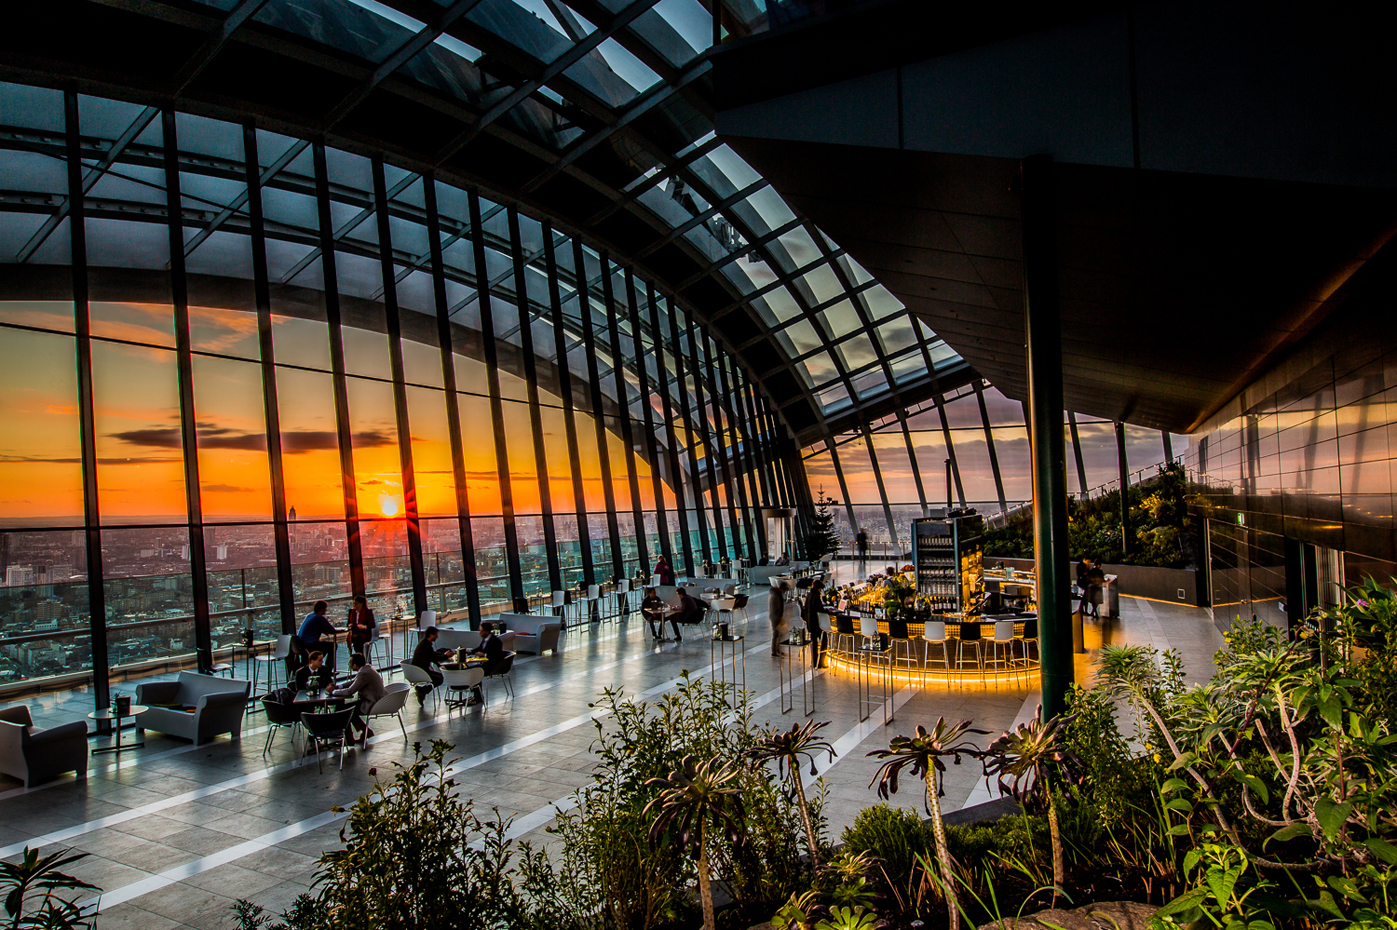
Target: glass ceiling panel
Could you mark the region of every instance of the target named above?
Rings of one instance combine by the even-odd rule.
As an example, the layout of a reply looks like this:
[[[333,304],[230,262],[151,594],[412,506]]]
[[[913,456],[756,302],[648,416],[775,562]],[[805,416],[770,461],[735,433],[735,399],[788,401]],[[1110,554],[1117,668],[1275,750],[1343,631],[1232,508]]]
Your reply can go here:
[[[787,255],[786,270],[792,271],[810,264],[820,259],[822,254],[808,233],[802,228],[797,227],[783,234],[778,240],[780,248],[772,249],[779,257]]]
[[[696,0],[660,0],[653,8],[693,50],[700,52],[710,47],[712,43],[711,13]]]
[[[567,51],[573,44],[550,13],[547,20],[541,19],[536,10],[524,8],[513,0],[483,0],[466,14],[466,19],[500,37],[543,63],[550,63]]]
[[[862,329],[862,323],[853,304],[847,300],[839,302],[824,310],[818,312],[817,315],[831,340],[836,340]]]
[[[836,298],[844,293],[844,289],[828,264],[822,264],[807,272],[803,277],[803,281],[807,284],[817,303],[823,303]]]
[[[256,21],[282,29],[374,62],[382,62],[424,25],[387,6],[368,0],[271,0],[253,17]]]
[[[869,337],[863,333],[859,333],[848,339],[838,344],[836,348],[847,371],[854,371],[878,360],[878,355]]]
[[[728,145],[713,142],[712,125],[691,85],[681,94],[671,94],[619,131],[612,126],[665,82],[691,78],[712,38],[712,19],[704,0],[658,0],[635,16],[632,0],[593,0],[585,5],[591,20],[562,0],[482,0],[399,69],[398,76],[477,111],[487,110],[585,40],[595,43],[568,68],[496,117],[500,129],[555,153],[605,132],[609,138],[573,164],[601,194],[646,188],[619,208],[641,213],[661,237],[668,229],[691,226],[671,244],[708,268],[736,299],[746,298],[754,322],[768,332],[786,327],[778,338],[783,350],[806,358],[791,367],[809,384],[829,388],[818,402],[826,409],[888,388],[880,359],[888,359],[897,382],[925,376],[925,358],[916,342],[937,340],[931,330],[912,321],[899,301],[849,256],[824,257],[839,246],[799,224],[757,249],[748,244],[799,219],[781,197]],[[450,0],[421,8],[399,0],[270,0],[255,14],[254,23],[300,36],[373,64],[385,62],[431,23]],[[302,147],[293,163],[264,187],[265,209],[282,273],[302,284],[318,276],[316,253],[303,247],[318,238],[309,145],[259,130],[260,160],[268,166],[295,145]],[[368,159],[351,153],[329,150],[334,232],[344,247],[372,254],[378,239]],[[458,320],[477,315],[465,193],[438,183],[450,303]],[[242,158],[241,126],[180,113],[182,150],[235,164]],[[164,197],[159,169],[120,162],[95,196],[159,203]],[[426,231],[420,219],[396,214],[389,220],[403,280],[428,271]],[[530,306],[545,306],[549,298],[541,260],[542,232],[539,222],[521,215],[521,233]],[[212,211],[243,193],[235,179],[196,173],[182,187],[188,208]],[[504,212],[487,222],[489,281],[506,296],[515,290]],[[401,169],[384,165],[393,203],[422,208],[422,183]],[[142,115],[144,107],[113,104],[103,136],[114,137]],[[763,2],[731,0],[726,9],[736,19],[764,20]],[[955,364],[959,357],[939,339],[929,349],[936,368]],[[84,128],[103,117],[99,99],[83,97]],[[761,187],[731,207],[713,211],[711,206],[754,184]],[[159,145],[161,121],[156,117],[141,138]],[[628,301],[624,281],[612,282],[618,308]],[[571,267],[571,245],[559,247],[559,269]],[[622,330],[622,355],[635,351],[629,332]],[[611,16],[624,11],[629,18],[611,34]],[[592,296],[593,314],[605,314],[599,293]],[[599,287],[598,271],[588,270],[588,286]],[[861,292],[855,304],[840,279]],[[289,233],[301,241],[289,252]],[[222,10],[234,0],[213,0]],[[558,281],[565,299],[572,288]]]
[[[895,380],[900,384],[926,374],[926,366],[920,351],[913,350],[892,360],[890,364]]]
[[[877,321],[904,310],[903,304],[882,285],[877,285],[862,292],[862,298],[867,309],[871,320]]]

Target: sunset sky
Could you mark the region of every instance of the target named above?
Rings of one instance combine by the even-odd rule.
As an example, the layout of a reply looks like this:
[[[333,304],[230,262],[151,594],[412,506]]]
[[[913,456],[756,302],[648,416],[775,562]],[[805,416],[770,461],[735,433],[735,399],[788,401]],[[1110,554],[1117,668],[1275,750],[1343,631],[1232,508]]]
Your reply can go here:
[[[92,303],[94,395],[100,507],[104,524],[186,521],[186,507],[172,308],[164,305]],[[65,334],[6,329],[0,341],[0,382],[9,401],[0,411],[0,523],[45,521],[60,525],[82,522],[82,489],[74,341]],[[202,507],[207,522],[264,521],[271,518],[271,495],[256,317],[243,311],[191,308],[191,338],[195,350],[229,356],[194,355],[193,370]],[[274,320],[279,411],[287,502],[302,519],[343,519],[342,485],[326,324],[278,316]],[[386,382],[351,376],[347,384],[360,515],[367,518],[402,515],[405,506],[392,387]],[[419,511],[423,516],[451,516],[457,512],[446,406],[440,390],[409,385],[407,393]],[[476,515],[500,512],[500,490],[488,398],[460,393],[459,404],[470,508]],[[515,511],[538,512],[540,502],[525,386],[520,379],[500,373]],[[541,415],[553,508],[560,513],[576,509],[561,399],[541,391]],[[594,421],[579,411],[576,418],[584,497],[588,510],[605,510]],[[346,370],[363,375],[388,374],[387,339],[383,334],[346,330]],[[72,330],[70,303],[4,303],[0,321]],[[630,508],[629,463],[620,435],[606,433],[618,509]],[[484,364],[457,355],[457,378],[462,387],[486,387]],[[412,344],[410,378],[439,385],[430,373],[431,356]],[[655,506],[649,464],[636,460],[643,508]]]

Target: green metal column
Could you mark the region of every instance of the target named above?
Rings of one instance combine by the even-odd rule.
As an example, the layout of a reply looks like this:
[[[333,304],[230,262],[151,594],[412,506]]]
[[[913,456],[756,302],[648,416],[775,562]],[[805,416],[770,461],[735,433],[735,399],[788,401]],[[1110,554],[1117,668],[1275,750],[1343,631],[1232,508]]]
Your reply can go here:
[[[1025,291],[1025,337],[1028,369],[1035,551],[1039,602],[1042,708],[1044,720],[1062,712],[1074,674],[1066,502],[1067,494],[1063,423],[1062,350],[1055,241],[1055,214],[1052,159],[1041,155],[1023,160],[1021,190]]]

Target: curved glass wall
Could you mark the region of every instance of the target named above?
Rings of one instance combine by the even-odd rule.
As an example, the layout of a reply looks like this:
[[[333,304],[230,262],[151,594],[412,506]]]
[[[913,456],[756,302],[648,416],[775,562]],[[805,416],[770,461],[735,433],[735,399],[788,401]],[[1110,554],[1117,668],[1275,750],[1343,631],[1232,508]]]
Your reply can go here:
[[[438,6],[406,0],[262,0],[251,6],[220,0],[153,1],[113,10],[107,28],[128,31],[144,59],[138,80],[120,55],[98,66],[85,51],[70,61],[51,60],[55,87],[100,70],[112,96],[172,100],[174,108],[245,119],[252,113],[347,149],[391,151],[404,164],[433,165],[440,173],[531,203],[592,240],[610,242],[629,266],[647,270],[687,307],[698,308],[722,343],[746,363],[788,428],[806,438],[828,434],[850,418],[874,416],[925,399],[947,373],[965,367],[956,353],[912,317],[896,298],[784,199],[713,132],[709,49],[726,34],[740,35],[766,16],[767,4],[670,0],[492,0]],[[267,186],[280,189],[276,222],[304,229],[312,218],[305,192],[277,184],[276,175],[310,177],[305,142],[276,147],[269,139],[263,165]],[[237,223],[236,179],[208,180],[184,193],[190,207],[209,211],[204,237]],[[363,208],[334,216],[335,238],[351,256],[376,233]],[[313,240],[276,249],[273,274],[313,275]],[[141,147],[143,128],[119,117],[102,129],[107,139]],[[411,200],[411,180],[389,170],[389,200]],[[398,287],[406,293],[426,285],[409,264]],[[365,171],[341,158],[330,166],[332,175]],[[139,177],[115,193],[139,202]],[[365,190],[365,177],[342,176],[330,180]],[[342,270],[346,287],[363,276],[353,267]],[[158,44],[140,45],[141,37],[159,35]],[[155,119],[138,108],[135,120]]]
[[[834,441],[805,447],[801,456],[811,496],[827,495],[843,505],[833,509],[837,526],[848,547],[861,528],[868,534],[873,553],[902,553],[909,542],[911,520],[924,516],[930,508],[973,507],[986,516],[1013,511],[1032,502],[1031,461],[1024,405],[1006,397],[987,382],[981,381],[951,391],[858,430],[840,434]],[[1183,459],[1190,438],[1125,424],[1119,439],[1113,422],[1071,413],[1064,423],[1070,496],[1082,499],[1118,489],[1123,454],[1129,483],[1149,478],[1163,462]]]
[[[8,194],[0,205],[0,397],[0,692],[94,681],[99,705],[108,681],[228,650],[251,629],[259,641],[284,631],[321,597],[337,611],[361,591],[381,617],[463,609],[478,617],[571,585],[628,577],[663,553],[682,570],[708,558],[753,557],[766,549],[757,512],[774,494],[793,499],[769,404],[742,367],[650,281],[583,242],[502,204],[382,162],[247,126],[40,88],[0,85]]]

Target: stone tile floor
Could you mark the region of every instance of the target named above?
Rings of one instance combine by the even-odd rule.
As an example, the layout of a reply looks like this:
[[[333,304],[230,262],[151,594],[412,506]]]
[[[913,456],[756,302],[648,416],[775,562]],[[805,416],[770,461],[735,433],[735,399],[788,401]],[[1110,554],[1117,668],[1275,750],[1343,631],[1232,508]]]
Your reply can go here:
[[[13,859],[26,843],[52,849],[69,846],[91,854],[74,871],[103,888],[101,926],[107,928],[232,928],[229,906],[237,896],[279,911],[310,885],[319,853],[336,844],[340,818],[330,808],[351,802],[399,762],[410,760],[413,740],[448,739],[458,747],[457,781],[479,804],[516,817],[514,835],[543,841],[555,805],[589,780],[594,713],[587,705],[605,685],[622,685],[629,693],[655,696],[674,686],[682,670],[711,675],[708,643],[698,640],[654,646],[640,621],[569,629],[560,652],[516,663],[514,699],[495,688],[486,707],[462,711],[420,710],[411,699],[404,717],[408,740],[396,726],[382,725],[367,750],[347,753],[342,772],[328,758],[322,774],[310,759],[300,765],[283,734],[264,760],[261,713],[249,713],[241,742],[221,738],[199,747],[149,731],[145,747],[120,758],[94,757],[85,783],[68,777],[29,791],[0,776],[0,855]],[[1039,698],[1025,683],[956,688],[897,685],[895,721],[885,727],[879,715],[858,720],[856,682],[848,672],[823,673],[813,685],[817,709],[812,719],[832,721],[827,732],[840,750],[836,763],[820,766],[827,790],[830,833],[835,836],[877,797],[868,785],[877,764],[865,754],[920,723],[967,718],[993,735],[1032,714]],[[1183,651],[1191,680],[1207,679],[1220,639],[1205,610],[1123,597],[1121,620],[1086,624],[1088,654],[1079,658],[1078,680],[1090,678],[1090,652],[1104,642],[1168,645]],[[754,598],[749,618],[737,624],[746,635],[746,674],[758,721],[788,725],[801,713],[780,713],[778,661],[770,657],[762,599]],[[991,797],[977,764],[950,768],[944,802],[948,811]],[[908,808],[919,808],[917,793],[906,790],[893,801]]]

